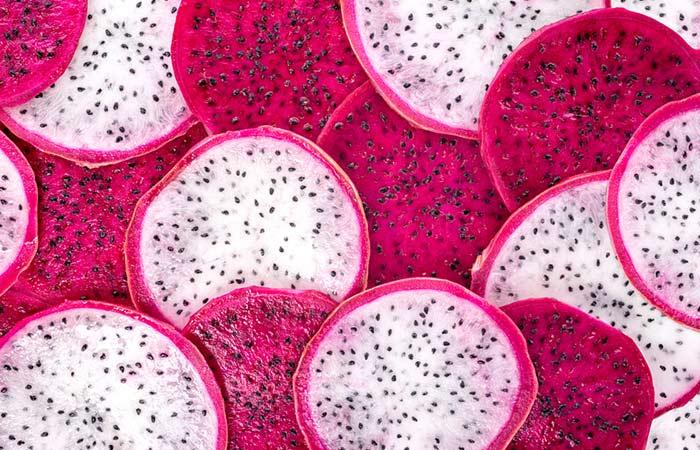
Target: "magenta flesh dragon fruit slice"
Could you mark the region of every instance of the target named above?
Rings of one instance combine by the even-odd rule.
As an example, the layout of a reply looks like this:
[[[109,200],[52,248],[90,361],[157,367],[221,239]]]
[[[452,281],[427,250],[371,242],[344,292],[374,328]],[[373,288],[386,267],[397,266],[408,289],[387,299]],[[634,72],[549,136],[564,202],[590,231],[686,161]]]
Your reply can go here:
[[[292,393],[292,378],[304,347],[336,305],[334,301],[322,294],[311,291],[290,291],[253,287],[238,290],[212,301],[192,317],[184,331],[185,335],[202,351],[218,379],[223,391],[228,421],[229,449],[284,449],[305,448],[304,438],[297,424]]]
[[[414,124],[437,132],[475,137],[481,104],[486,91],[503,60],[521,41],[538,28],[579,12],[604,6],[604,0],[552,0],[514,1],[505,0],[457,2],[448,0],[430,1],[400,0],[341,0],[344,20],[352,46],[379,92],[393,107]]]
[[[24,448],[40,450],[78,448],[116,448],[226,450],[227,431],[222,397],[213,375],[202,356],[193,345],[173,329],[125,308],[94,302],[68,302],[58,307],[40,312],[23,320],[0,340],[0,439],[0,448]]]
[[[686,450],[695,450],[700,449],[700,394],[684,406],[669,412],[655,419],[652,425],[648,443],[645,450],[669,450],[673,449]]]
[[[29,266],[21,275],[12,289],[39,298],[48,303],[55,304],[63,301],[88,299],[130,304],[123,250],[126,230],[138,200],[166,174],[191,146],[204,138],[206,134],[202,126],[198,124],[181,137],[154,152],[118,164],[90,169],[58,157],[41,152],[26,144],[21,146],[36,174],[39,188],[38,213],[39,231],[37,253]]]
[[[366,222],[358,195],[348,178],[315,144],[290,132],[268,126],[213,136],[199,144],[183,158],[169,174],[139,201],[128,233],[126,251],[130,292],[137,307],[180,328],[185,326],[190,316],[210,300],[240,287],[259,286],[320,291],[339,301],[366,287],[369,244]]]
[[[606,220],[606,191],[609,171],[575,177],[543,193],[511,216],[474,267],[472,285],[473,290],[498,306],[508,304],[520,299],[550,297],[577,307],[616,328],[635,341],[651,369],[654,385],[657,414],[685,403],[700,390],[700,333],[679,324],[664,314],[641,296],[626,277],[613,249]]]
[[[618,8],[592,11],[557,23],[535,34],[513,53],[503,65],[485,97],[480,124],[483,157],[492,174],[497,187],[507,206],[513,210],[557,182],[575,175],[612,168],[632,134],[645,118],[663,104],[686,97],[700,91],[700,67],[697,54],[682,38],[662,24],[645,16]]]
[[[182,97],[172,72],[170,53],[171,39],[179,0],[130,1],[126,0],[89,0],[88,5],[88,16],[77,50],[65,73],[51,86],[36,97],[20,105],[0,110],[0,119],[13,133],[44,151],[91,165],[99,165],[117,162],[150,152],[190,128],[194,120]]]
[[[368,220],[371,244],[369,279],[371,286],[411,276],[433,276],[468,285],[471,267],[476,257],[486,246],[508,215],[488,175],[475,141],[430,132],[415,128],[386,104],[370,84],[366,83],[349,97],[332,115],[325,130],[318,138],[319,145],[329,153],[347,173],[359,191]]]
[[[627,275],[637,289],[648,299],[667,314],[686,325],[700,329],[700,283],[695,279],[700,269],[700,239],[698,231],[700,179],[696,179],[700,170],[700,94],[679,102],[668,104],[649,117],[635,133],[612,173],[608,195],[608,215],[613,245]]]
[[[529,299],[507,305],[502,308],[520,330],[525,338],[538,380],[538,395],[529,416],[507,448],[514,450],[561,450],[575,448],[598,449],[644,449],[654,415],[654,391],[650,370],[641,353],[633,341],[618,330],[573,307],[552,299]]]
[[[679,33],[690,45],[696,48],[700,47],[700,0],[609,0],[612,7],[624,7],[630,10],[653,17]]]
[[[0,48],[0,106],[16,105],[27,101],[47,88],[61,76],[68,66],[76,49],[85,23],[87,11],[87,0],[24,0],[1,0],[0,5],[0,34],[2,41]]]
[[[294,392],[299,423],[310,447],[318,450],[375,448],[456,449],[503,449],[526,418],[536,395],[536,378],[523,337],[504,313],[460,286],[444,280],[413,278],[390,283],[366,291],[342,303],[330,316],[306,348],[294,379]]]
[[[0,132],[0,286],[0,294],[4,292],[16,281],[18,277],[29,265],[37,250],[37,187],[32,169],[27,161],[15,144],[7,137]]]
[[[172,46],[175,76],[191,109],[212,133],[217,133],[267,125],[288,129],[313,140],[317,137],[332,112],[343,99],[367,79],[353,53],[343,28],[338,0],[306,0],[284,1],[248,0],[244,2],[223,0],[184,0],[178,13]]]

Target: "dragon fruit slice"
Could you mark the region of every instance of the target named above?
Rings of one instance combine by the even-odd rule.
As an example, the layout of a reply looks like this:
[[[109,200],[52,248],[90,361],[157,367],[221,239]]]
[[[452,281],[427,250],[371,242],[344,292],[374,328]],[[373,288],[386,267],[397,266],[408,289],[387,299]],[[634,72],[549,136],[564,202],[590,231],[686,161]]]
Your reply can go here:
[[[338,0],[304,0],[284,1],[248,0],[244,2],[223,0],[184,0],[177,16],[172,47],[174,72],[188,105],[211,132],[216,133],[266,125],[273,125],[315,139],[326,123],[330,114],[343,99],[367,79],[353,53],[343,28]]]
[[[38,214],[39,227],[38,250],[30,265],[21,275],[12,289],[31,295],[51,304],[56,304],[68,300],[88,299],[130,304],[123,251],[126,231],[137,201],[166,174],[191,146],[207,136],[201,125],[197,125],[181,137],[152,153],[117,164],[90,169],[58,157],[41,152],[25,144],[21,146],[36,174],[39,187]]]
[[[325,295],[311,291],[290,291],[253,287],[238,290],[212,301],[192,317],[184,331],[185,335],[197,345],[218,377],[224,396],[228,421],[229,449],[281,449],[306,448],[296,420],[292,392],[292,377],[304,347],[336,304]]]
[[[506,305],[502,309],[514,322],[525,337],[538,380],[538,395],[529,416],[508,447],[514,450],[550,450],[578,448],[597,449],[644,449],[654,415],[654,393],[650,369],[633,341],[621,332],[575,308],[552,299],[530,299]]]
[[[700,268],[700,242],[698,236],[698,221],[697,200],[700,193],[700,180],[695,179],[700,170],[700,129],[697,124],[700,120],[700,95],[664,106],[641,125],[632,138],[612,173],[608,195],[608,214],[613,244],[627,276],[642,294],[665,313],[688,326],[700,329],[700,284],[694,280]]]
[[[509,57],[500,70],[485,98],[481,123],[482,154],[493,175],[497,188],[509,209],[515,209],[544,190],[573,175],[612,168],[632,134],[645,118],[665,103],[683,98],[700,91],[700,67],[697,54],[681,37],[657,21],[639,14],[618,8],[593,11],[562,21],[538,32]]]
[[[415,278],[389,283],[364,292],[341,304],[323,325],[306,348],[294,378],[294,392],[299,423],[310,447],[314,449],[408,448],[425,449],[440,448],[503,449],[528,415],[536,394],[536,379],[523,337],[505,314],[458,285],[443,280]]]
[[[406,118],[421,127],[438,132],[475,138],[479,113],[485,92],[503,60],[523,39],[540,27],[579,12],[604,6],[604,0],[469,1],[461,2],[446,0],[429,1],[398,0],[340,0],[343,10],[343,17],[351,43],[359,59],[382,96]]]
[[[26,318],[0,340],[0,367],[6,368],[0,372],[0,448],[27,448],[39,450],[77,448],[116,448],[225,450],[227,433],[221,393],[205,361],[193,345],[173,329],[125,308],[94,302],[70,302]]]
[[[687,450],[695,450],[700,449],[700,395],[682,407],[667,413],[655,419],[652,425],[648,443],[646,449],[649,450],[670,450],[674,449]]]
[[[508,215],[490,179],[480,156],[477,142],[416,129],[387,105],[370,84],[367,83],[347,98],[329,119],[329,124],[317,141],[348,174],[359,191],[368,218],[371,244],[369,279],[372,285],[412,276],[434,276],[469,285],[471,267],[476,257],[486,246]]]
[[[137,307],[180,328],[185,326],[190,316],[210,300],[240,287],[256,285],[271,287],[322,291],[338,302],[366,287],[369,244],[367,225],[357,193],[345,174],[314,144],[290,132],[270,127],[263,127],[213,136],[198,145],[159,183],[139,201],[128,233],[126,250],[130,292]]]
[[[76,49],[86,20],[87,0],[54,0],[50,1],[36,0],[1,0],[0,5],[0,33],[3,37],[0,53],[0,106],[16,105],[25,102],[45,89],[58,79],[68,66]]]
[[[20,274],[30,263],[35,254],[37,247],[37,188],[32,169],[25,158],[13,142],[0,132],[0,284],[0,294],[6,291],[17,279]]]
[[[171,39],[179,0],[158,0],[142,1],[120,0],[89,0],[88,5],[88,16],[77,50],[65,73],[50,87],[33,99],[20,105],[0,110],[0,119],[13,133],[44,151],[90,165],[101,165],[121,161],[150,152],[173,138],[183,134],[192,126],[194,120],[183,99],[172,73],[170,54]]]
[[[657,414],[684,404],[700,390],[700,334],[679,324],[664,314],[638,294],[626,277],[613,249],[605,217],[606,191],[609,171],[575,177],[545,192],[512,215],[476,264],[473,271],[472,289],[500,307],[520,299],[547,297],[556,298],[580,309],[620,330],[635,341],[651,369],[654,385]]]
[[[653,17],[676,31],[692,46],[697,48],[700,47],[700,0],[611,0],[611,6],[618,7],[624,7],[630,10]]]

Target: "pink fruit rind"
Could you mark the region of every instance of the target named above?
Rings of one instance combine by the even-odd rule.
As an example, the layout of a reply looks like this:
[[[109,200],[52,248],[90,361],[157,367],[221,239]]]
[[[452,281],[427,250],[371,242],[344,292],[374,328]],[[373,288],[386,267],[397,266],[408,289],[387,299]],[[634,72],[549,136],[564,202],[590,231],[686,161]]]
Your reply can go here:
[[[4,292],[16,281],[19,276],[30,264],[37,250],[38,246],[37,230],[38,226],[37,212],[38,198],[38,191],[33,171],[27,160],[14,143],[9,140],[4,134],[0,133],[0,149],[8,158],[13,163],[19,174],[23,185],[28,204],[28,222],[23,239],[24,243],[20,249],[12,264],[0,276],[0,294]]]
[[[621,182],[631,158],[641,143],[664,122],[674,116],[693,110],[700,110],[700,94],[679,101],[670,103],[660,108],[647,118],[632,136],[611,174],[607,196],[607,214],[611,239],[614,249],[627,276],[638,291],[646,298],[667,315],[685,325],[700,329],[700,317],[693,317],[668,305],[664,298],[656,293],[649,285],[636,268],[622,236],[622,226],[619,213],[619,200],[621,193]],[[700,384],[699,384],[695,392],[700,392]]]
[[[288,141],[298,145],[319,161],[330,168],[339,183],[356,206],[357,220],[362,224],[360,228],[364,231],[360,241],[361,257],[357,275],[352,285],[342,297],[346,298],[365,289],[367,282],[369,266],[369,236],[359,194],[345,172],[318,146],[307,139],[288,131],[268,126],[223,133],[209,137],[195,146],[172,168],[170,172],[143,196],[137,204],[126,234],[125,247],[128,286],[133,302],[137,309],[163,321],[168,321],[156,304],[156,300],[149,289],[145,280],[140,252],[140,247],[144,217],[149,205],[161,192],[169,184],[193,161],[213,147],[228,140],[259,136],[275,138]]]
[[[123,151],[111,149],[79,148],[70,148],[56,143],[39,134],[30,131],[13,119],[5,110],[0,108],[0,120],[13,134],[26,141],[43,151],[89,167],[94,167],[121,162],[139,156],[155,151],[172,140],[183,135],[198,122],[191,113],[178,125],[169,132],[148,143]]]
[[[541,193],[514,212],[508,219],[478,259],[472,270],[472,281],[471,288],[476,294],[481,296],[485,294],[486,286],[491,270],[500,251],[515,230],[543,203],[570,189],[596,181],[608,180],[611,171],[604,171],[587,174],[582,174],[571,178]]]
[[[308,408],[308,396],[312,356],[317,350],[319,345],[328,335],[343,316],[376,299],[397,291],[426,290],[438,290],[458,297],[479,307],[505,332],[518,359],[517,363],[520,374],[521,385],[517,396],[520,400],[514,407],[508,420],[498,434],[485,450],[501,450],[506,446],[526,419],[537,394],[537,382],[533,367],[528,357],[526,342],[514,323],[500,310],[460,285],[446,280],[427,278],[410,278],[384,284],[365,291],[343,302],[331,314],[305,348],[296,371],[293,382],[296,416],[307,443],[312,450],[329,450],[313,425],[313,419]]]
[[[344,24],[350,44],[360,64],[366,72],[376,89],[393,109],[413,125],[419,128],[426,129],[438,133],[448,134],[469,139],[478,139],[478,130],[454,127],[441,122],[416,110],[407,102],[403,99],[383,80],[381,75],[375,70],[363,46],[360,35],[360,26],[358,22],[355,4],[355,0],[340,0],[341,9]]]
[[[217,433],[216,446],[217,450],[226,450],[227,442],[227,428],[223,398],[219,387],[203,356],[194,345],[182,336],[177,330],[166,324],[124,307],[116,305],[93,301],[70,301],[57,306],[40,311],[21,320],[5,335],[0,338],[0,348],[4,347],[11,339],[25,327],[32,322],[43,317],[71,310],[84,308],[105,311],[122,315],[145,324],[149,326],[172,342],[193,366],[199,375],[214,406],[217,417]]]

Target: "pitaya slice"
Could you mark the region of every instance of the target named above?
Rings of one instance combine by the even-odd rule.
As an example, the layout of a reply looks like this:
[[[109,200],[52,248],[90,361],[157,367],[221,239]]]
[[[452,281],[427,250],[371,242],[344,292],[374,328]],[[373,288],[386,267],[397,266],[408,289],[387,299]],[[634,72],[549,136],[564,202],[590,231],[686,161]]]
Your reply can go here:
[[[526,421],[509,445],[511,450],[550,450],[578,448],[595,449],[644,449],[654,415],[654,392],[650,369],[633,341],[618,330],[573,307],[552,299],[529,299],[506,305],[502,309],[515,323],[526,339],[529,355],[535,368],[539,384],[537,398]]]
[[[89,0],[88,5],[88,17],[77,50],[65,73],[50,87],[33,99],[20,105],[0,110],[0,119],[13,133],[44,151],[90,165],[100,165],[126,160],[153,150],[175,137],[184,134],[193,124],[194,120],[183,99],[172,73],[170,54],[171,39],[179,0]]]
[[[700,449],[700,394],[688,403],[682,407],[669,412],[655,419],[652,425],[648,443],[646,449],[649,450],[696,450]]]
[[[91,169],[55,156],[40,152],[26,144],[21,147],[36,174],[39,187],[38,213],[39,221],[38,251],[28,268],[20,276],[12,290],[28,293],[50,304],[56,304],[65,300],[88,299],[130,304],[123,251],[126,231],[137,201],[166,174],[191,146],[207,136],[201,125],[197,125],[181,137],[152,153],[117,164]]]
[[[349,96],[332,115],[326,128],[318,138],[319,145],[329,153],[348,174],[358,189],[368,218],[371,243],[369,278],[372,285],[412,276],[434,276],[469,285],[471,267],[476,257],[486,246],[508,215],[490,179],[480,156],[477,142],[416,129],[387,105],[370,84],[366,84]]]
[[[513,210],[544,190],[573,175],[612,168],[633,132],[648,115],[667,102],[681,99],[700,91],[700,67],[697,53],[678,35],[657,21],[642,15],[617,8],[588,12],[560,22],[538,32],[509,57],[500,70],[485,98],[481,118],[482,154],[493,175],[496,186],[508,207]]]
[[[76,49],[85,23],[87,11],[87,0],[1,0],[0,5],[0,34],[2,38],[0,49],[0,106],[16,105],[31,99],[58,79],[68,66]]]
[[[126,249],[130,291],[137,307],[180,328],[185,326],[189,317],[211,299],[237,288],[251,285],[321,291],[339,301],[363,289],[366,285],[369,245],[367,225],[357,193],[347,177],[315,144],[290,132],[270,127],[263,127],[213,136],[198,145],[159,183],[139,201],[129,230]]]
[[[645,121],[632,138],[612,173],[608,195],[608,215],[613,245],[627,275],[637,289],[656,306],[672,317],[689,326],[700,329],[700,284],[694,280],[700,269],[700,238],[698,224],[698,201],[700,194],[700,155],[700,95],[664,106]]]
[[[382,96],[406,118],[422,127],[438,132],[475,138],[480,107],[487,89],[503,60],[525,37],[542,26],[582,11],[605,6],[604,0],[581,0],[465,1],[440,0],[430,1],[400,0],[340,0],[343,10],[343,17],[351,43],[361,63]]]
[[[292,377],[304,347],[336,304],[325,295],[311,291],[289,291],[255,287],[237,290],[223,297],[213,300],[191,318],[184,332],[202,352],[217,376],[223,391],[228,420],[229,449],[280,449],[305,448],[304,439],[297,424],[292,393]]]
[[[294,392],[299,423],[310,447],[314,449],[412,448],[419,449],[448,448],[503,449],[525,419],[536,395],[536,378],[523,337],[504,313],[460,286],[444,280],[415,278],[389,283],[364,292],[341,304],[323,325],[306,348],[294,378]]]
[[[173,329],[127,309],[97,302],[69,302],[24,319],[0,340],[0,388],[0,448],[25,448],[39,450],[85,448],[113,448],[225,450],[227,433],[221,393],[211,372],[202,356],[193,345]]]
[[[30,263],[37,249],[37,187],[32,169],[27,161],[17,147],[10,139],[0,132],[0,288],[0,294],[6,291],[17,279],[20,274]]]
[[[612,247],[605,216],[606,191],[609,171],[575,177],[545,192],[512,215],[474,267],[472,288],[492,303],[501,306],[520,299],[546,297],[556,298],[580,309],[620,330],[635,341],[650,367],[653,376],[657,414],[685,403],[700,390],[700,334],[677,323],[657,309],[639,294],[626,277]]]
[[[611,6],[618,7],[624,7],[630,10],[653,17],[676,31],[692,46],[697,48],[700,47],[700,0],[610,0]]]
[[[353,53],[343,28],[338,0],[299,0],[289,1],[249,0],[245,1],[213,0],[183,0],[176,22],[172,49],[175,75],[189,106],[211,132],[218,133],[265,125],[271,125],[293,131],[315,140],[336,106],[367,78]]]

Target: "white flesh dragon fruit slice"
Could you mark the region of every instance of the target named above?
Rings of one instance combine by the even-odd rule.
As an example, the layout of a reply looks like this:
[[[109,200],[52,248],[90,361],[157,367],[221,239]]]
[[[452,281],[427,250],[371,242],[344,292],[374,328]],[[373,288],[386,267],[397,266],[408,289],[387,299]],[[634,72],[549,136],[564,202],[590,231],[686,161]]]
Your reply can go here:
[[[460,286],[444,280],[413,278],[390,283],[364,292],[343,303],[327,320],[307,346],[294,378],[294,391],[298,420],[310,447],[314,449],[358,449],[375,448],[398,449],[434,449],[438,448],[503,449],[527,416],[535,397],[537,388],[534,370],[528,357],[524,339],[511,320],[502,312]]]
[[[226,446],[226,427],[222,397],[213,375],[194,346],[173,329],[125,308],[94,302],[68,302],[24,319],[0,340],[0,449],[23,448],[41,450],[89,448],[116,449],[224,450]]]
[[[692,46],[697,48],[700,47],[700,0],[609,0],[612,7],[624,7],[627,9],[650,16],[663,23],[677,32]]]
[[[127,238],[127,269],[132,297],[138,308],[183,328],[189,317],[211,299],[237,288],[253,285],[322,291],[338,301],[360,291],[366,286],[369,247],[367,225],[358,194],[344,173],[314,144],[290,132],[267,127],[215,135],[193,148],[163,180],[146,194],[137,205]]]
[[[30,263],[35,254],[37,247],[37,207],[38,197],[36,181],[31,167],[23,155],[13,142],[0,132],[0,294],[6,291],[17,279],[20,274]]]
[[[609,171],[575,177],[543,193],[514,213],[494,239],[474,268],[472,288],[491,302],[500,306],[522,299],[550,296],[579,308],[625,333],[638,345],[652,371],[657,414],[685,403],[700,390],[700,334],[677,323],[644,299],[632,286],[615,255],[610,239],[605,216],[606,191]]]
[[[13,133],[43,150],[73,160],[92,165],[99,165],[123,160],[151,151],[173,138],[186,132],[194,122],[176,83],[171,67],[170,46],[179,0],[89,0],[87,20],[78,47],[68,68],[52,86],[28,102],[0,111],[0,119]]]
[[[639,291],[666,314],[689,326],[700,329],[700,282],[695,280],[700,268],[700,95],[670,104],[660,109],[647,119],[634,134],[612,172],[608,196],[608,214],[613,245],[628,277]]]
[[[669,412],[655,419],[652,424],[646,450],[700,450],[700,394],[682,407]]]
[[[418,126],[438,132],[476,138],[477,121],[482,100],[489,84],[504,59],[526,37],[538,28],[579,12],[604,6],[604,0],[524,0],[468,1],[440,0],[426,1],[404,0],[341,0],[344,21],[355,53],[380,93],[396,110]]]

